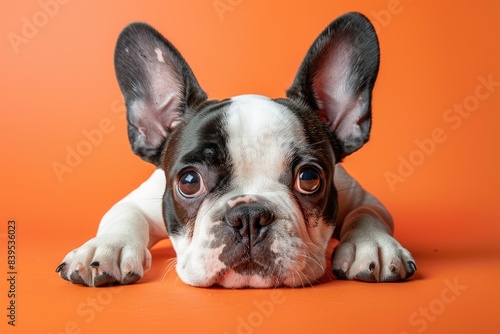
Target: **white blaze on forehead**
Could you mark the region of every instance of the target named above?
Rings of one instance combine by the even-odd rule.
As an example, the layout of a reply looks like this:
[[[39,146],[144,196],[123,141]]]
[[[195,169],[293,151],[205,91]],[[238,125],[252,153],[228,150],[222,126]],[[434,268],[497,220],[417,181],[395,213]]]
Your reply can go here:
[[[277,181],[290,159],[297,142],[304,139],[302,128],[295,116],[284,106],[264,96],[252,95],[244,95],[232,98],[227,114],[228,148],[233,164],[236,182],[243,180],[254,181],[259,179]]]

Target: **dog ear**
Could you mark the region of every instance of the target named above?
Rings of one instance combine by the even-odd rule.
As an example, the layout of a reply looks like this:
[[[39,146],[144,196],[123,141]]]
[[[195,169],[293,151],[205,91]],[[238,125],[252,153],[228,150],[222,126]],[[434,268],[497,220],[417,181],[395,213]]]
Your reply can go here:
[[[206,101],[207,97],[204,91],[200,87],[189,66],[174,46],[152,27],[144,23],[133,23],[125,28],[120,35],[117,42],[114,59],[117,79],[125,100],[127,110],[128,130],[129,141],[135,154],[139,156],[146,161],[160,166],[163,147],[168,135],[179,122],[187,110]]]
[[[287,97],[305,102],[309,107],[316,111],[329,128],[335,141],[336,155],[339,160],[359,149],[368,141],[371,125],[371,102],[372,90],[377,76],[379,65],[379,47],[377,37],[373,27],[366,17],[358,13],[348,13],[335,20],[323,31],[310,48],[300,67],[292,85],[287,91]]]

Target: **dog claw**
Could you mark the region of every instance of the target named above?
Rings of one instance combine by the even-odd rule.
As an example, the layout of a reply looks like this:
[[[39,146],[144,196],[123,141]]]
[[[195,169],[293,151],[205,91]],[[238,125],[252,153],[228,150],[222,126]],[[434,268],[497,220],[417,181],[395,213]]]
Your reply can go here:
[[[86,284],[79,274],[78,271],[73,271],[75,272],[72,272],[69,278],[70,281],[75,284],[82,284],[86,285]]]
[[[405,279],[407,279],[413,275],[417,270],[416,264],[414,262],[410,261],[407,265],[405,269],[406,269],[407,273]]]
[[[137,281],[141,278],[141,276],[133,272],[130,272],[126,274],[123,280],[123,284],[131,284]]]
[[[92,268],[98,268],[100,266],[100,262],[99,261],[95,261],[91,263],[90,266]]]
[[[377,282],[377,280],[375,276],[372,271],[364,271],[359,273],[358,273],[355,278],[355,279],[367,282]],[[371,265],[370,266],[371,268]]]
[[[71,281],[70,280],[67,275],[67,271],[63,269],[67,268],[66,267],[66,263],[63,263],[56,268],[56,273],[59,273],[59,276],[63,279],[67,281]]]
[[[64,263],[62,263],[57,267],[55,271],[56,273],[60,273],[64,268],[66,265],[66,263],[62,262]]]
[[[102,273],[101,275],[95,277],[94,280],[94,286],[96,287],[100,287],[108,285],[110,285],[115,282],[115,279],[113,277],[106,273]]]
[[[399,272],[392,271],[389,275],[385,277],[384,277],[382,281],[387,282],[396,282],[401,280],[401,276]],[[390,269],[392,270],[392,268]]]
[[[341,269],[333,269],[333,273],[336,278],[342,280],[346,280],[348,279],[345,272]]]

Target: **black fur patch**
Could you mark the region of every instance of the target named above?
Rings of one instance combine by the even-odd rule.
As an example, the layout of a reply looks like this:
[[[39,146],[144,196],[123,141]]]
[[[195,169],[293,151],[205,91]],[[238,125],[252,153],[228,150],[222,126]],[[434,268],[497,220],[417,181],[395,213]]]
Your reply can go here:
[[[304,195],[295,191],[295,196],[300,205],[303,214],[307,221],[311,222],[317,221],[318,217],[322,217],[329,224],[334,225],[335,220],[337,213],[337,191],[334,185],[334,171],[338,146],[337,142],[330,132],[315,113],[307,106],[296,101],[285,99],[277,99],[275,101],[287,107],[299,120],[303,127],[303,131],[307,139],[307,145],[296,148],[292,166],[291,165],[293,178],[290,184],[291,191],[294,191],[293,186],[293,181],[297,172],[297,167],[306,164],[311,164],[318,165],[322,172],[322,188],[313,195]]]
[[[170,235],[185,233],[192,234],[193,226],[199,208],[204,201],[219,196],[229,181],[229,176],[231,168],[231,162],[226,153],[225,112],[230,103],[229,99],[220,102],[213,101],[202,106],[200,111],[191,111],[186,117],[184,123],[180,124],[167,142],[164,153],[163,169],[166,176],[166,189],[163,200],[163,212],[167,230]],[[191,199],[184,198],[177,191],[175,185],[180,172],[190,168],[196,169],[202,177],[207,191],[204,195]]]

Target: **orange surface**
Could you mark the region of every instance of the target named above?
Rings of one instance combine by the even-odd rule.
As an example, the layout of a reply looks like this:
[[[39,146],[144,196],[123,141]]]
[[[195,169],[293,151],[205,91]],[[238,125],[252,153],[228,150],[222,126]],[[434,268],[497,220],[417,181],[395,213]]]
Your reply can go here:
[[[500,258],[498,204],[498,138],[500,95],[500,7],[496,1],[467,1],[439,2],[428,0],[319,1],[212,0],[200,1],[105,1],[31,0],[4,2],[0,17],[1,153],[0,202],[0,332],[39,333],[177,333],[181,332],[232,333],[491,333],[500,332],[499,297]],[[137,20],[150,22],[173,42],[189,62],[203,87],[216,99],[244,93],[258,93],[278,98],[288,87],[310,43],[329,22],[343,12],[359,10],[374,21],[380,40],[382,53],[380,73],[374,94],[374,123],[371,142],[344,163],[350,172],[386,204],[396,218],[396,236],[414,254],[419,270],[412,280],[399,284],[372,284],[335,280],[304,289],[249,290],[200,289],[184,285],[170,268],[174,254],[168,240],[153,248],[153,268],[138,285],[100,289],[79,287],[61,280],[53,271],[65,254],[94,235],[100,218],[108,208],[150,175],[153,168],[134,156],[128,148],[120,93],[114,77],[112,58],[116,36],[127,23]],[[8,220],[16,220],[15,298],[8,298]],[[10,301],[15,301],[16,327],[7,325]],[[213,4],[226,4],[225,11],[219,14]],[[99,132],[89,147],[87,135]],[[72,150],[83,152],[79,157],[69,157]],[[67,165],[58,175],[53,166]]]

